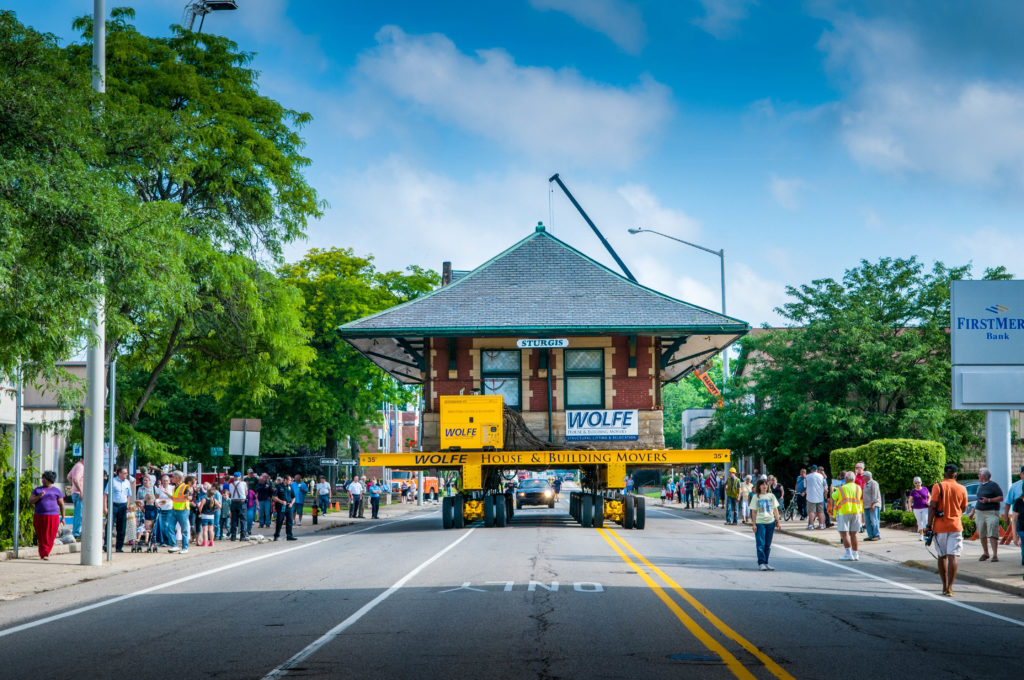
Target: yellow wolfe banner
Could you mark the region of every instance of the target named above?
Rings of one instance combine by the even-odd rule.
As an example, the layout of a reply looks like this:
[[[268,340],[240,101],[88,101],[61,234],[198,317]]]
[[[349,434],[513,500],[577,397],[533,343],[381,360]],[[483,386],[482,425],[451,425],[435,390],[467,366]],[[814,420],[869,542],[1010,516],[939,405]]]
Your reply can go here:
[[[590,465],[666,466],[709,463],[727,463],[731,457],[728,449],[710,449],[706,450],[614,450],[592,451],[525,451],[519,452],[497,451],[493,452],[381,453],[360,454],[360,466],[381,466],[398,468],[480,466],[498,466],[517,469],[531,467],[569,468]]]
[[[500,450],[503,446],[503,399],[501,395],[483,395],[455,396],[441,395],[440,400],[440,448],[445,449],[455,448],[468,449],[477,449],[490,447]]]

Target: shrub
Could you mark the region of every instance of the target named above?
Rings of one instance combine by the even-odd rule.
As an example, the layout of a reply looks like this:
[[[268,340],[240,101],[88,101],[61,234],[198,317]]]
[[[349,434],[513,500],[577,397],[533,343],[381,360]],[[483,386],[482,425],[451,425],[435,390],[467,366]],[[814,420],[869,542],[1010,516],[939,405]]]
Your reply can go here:
[[[941,480],[946,459],[945,447],[940,443],[932,441],[907,439],[881,439],[872,441],[856,449],[868,466],[883,493],[901,493],[912,487],[914,476],[920,476],[926,486]]]
[[[911,528],[916,528],[917,524],[917,520],[915,514],[910,511],[901,511],[901,521],[903,526]]]
[[[965,515],[961,517],[962,527],[962,534],[965,539],[968,539],[974,535],[976,528],[975,519],[969,516]]]
[[[902,511],[898,510],[886,510],[880,513],[880,521],[889,524],[902,523]]]
[[[856,462],[861,459],[860,446],[853,448],[846,448],[836,449],[830,452],[830,469],[834,477],[838,477],[840,472],[846,470],[853,470]]]
[[[12,435],[0,435],[0,550],[10,549],[13,545],[13,530],[15,477],[10,462],[13,458]],[[19,545],[24,546],[31,545],[36,541],[33,523],[33,507],[29,502],[34,483],[34,470],[30,468],[22,476],[20,484],[20,499],[19,506],[20,516]]]

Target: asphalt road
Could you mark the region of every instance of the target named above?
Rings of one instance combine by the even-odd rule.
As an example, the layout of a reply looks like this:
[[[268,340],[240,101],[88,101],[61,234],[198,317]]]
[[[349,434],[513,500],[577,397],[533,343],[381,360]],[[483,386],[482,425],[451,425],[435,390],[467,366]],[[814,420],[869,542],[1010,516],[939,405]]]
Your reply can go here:
[[[697,515],[650,509],[646,531],[583,529],[569,519],[564,499],[556,509],[525,508],[508,528],[441,530],[437,511],[415,513],[399,520],[320,533],[292,543],[274,543],[190,559],[187,573],[172,565],[151,568],[0,604],[0,678],[124,677],[165,678],[197,677],[554,678],[692,677],[701,678],[810,678],[859,677],[1016,678],[1024,648],[1024,606],[1018,598],[965,583],[954,600],[939,596],[937,576],[885,562],[838,563],[836,549],[778,535],[772,557],[777,572],[758,572],[750,529],[729,527]]]

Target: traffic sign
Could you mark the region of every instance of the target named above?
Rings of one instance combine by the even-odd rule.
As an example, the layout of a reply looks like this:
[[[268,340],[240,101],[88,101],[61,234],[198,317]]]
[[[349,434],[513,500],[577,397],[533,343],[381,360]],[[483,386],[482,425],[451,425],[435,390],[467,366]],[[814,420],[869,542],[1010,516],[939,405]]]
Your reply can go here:
[[[359,462],[353,459],[351,459],[349,460],[341,460],[337,462],[341,465],[352,466],[359,464],[357,463]]]
[[[224,447],[210,447],[210,453],[212,457],[219,457],[223,456],[224,452]]]
[[[320,463],[321,466],[335,466],[339,465],[338,459],[328,458],[321,458]]]

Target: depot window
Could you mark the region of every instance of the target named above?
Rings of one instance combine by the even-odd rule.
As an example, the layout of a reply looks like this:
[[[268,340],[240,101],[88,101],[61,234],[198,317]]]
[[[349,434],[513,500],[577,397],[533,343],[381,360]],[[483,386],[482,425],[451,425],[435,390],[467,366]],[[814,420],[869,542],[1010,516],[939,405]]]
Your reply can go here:
[[[566,349],[564,353],[565,383],[565,409],[604,408],[604,351],[600,349]]]
[[[481,359],[482,394],[502,395],[504,404],[512,408],[519,409],[521,404],[521,352],[517,350],[481,350]]]

